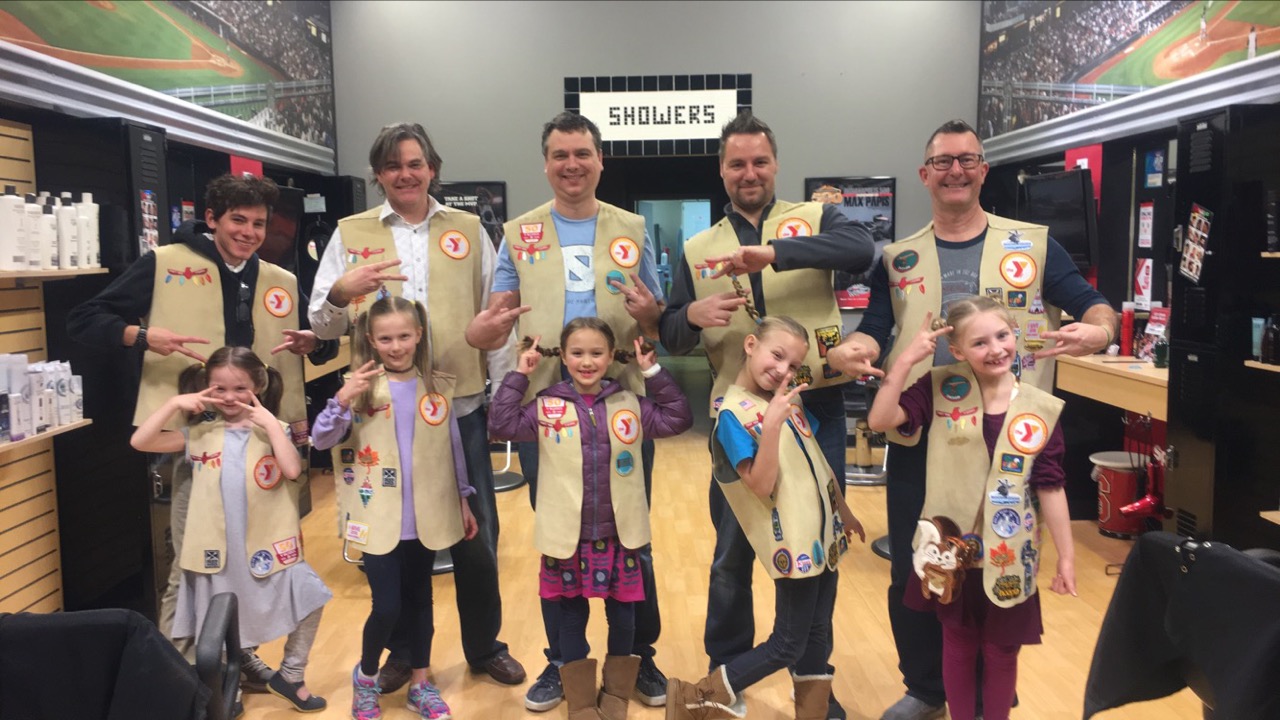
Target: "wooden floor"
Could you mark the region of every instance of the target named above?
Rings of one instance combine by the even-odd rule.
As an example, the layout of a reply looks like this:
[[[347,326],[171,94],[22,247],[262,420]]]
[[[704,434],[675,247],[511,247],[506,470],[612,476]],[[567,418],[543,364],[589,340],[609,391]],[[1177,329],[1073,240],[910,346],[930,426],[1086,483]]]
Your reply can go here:
[[[667,674],[696,680],[706,669],[702,638],[713,535],[706,504],[710,469],[705,433],[693,432],[657,443],[652,520],[655,562],[663,626],[656,660]],[[1018,687],[1021,705],[1013,711],[1013,718],[1074,720],[1082,716],[1084,686],[1098,629],[1117,580],[1106,567],[1124,561],[1130,542],[1100,537],[1093,522],[1077,521],[1073,528],[1077,546],[1079,598],[1044,593],[1045,643],[1022,651]],[[835,619],[835,691],[851,718],[875,720],[903,691],[886,611],[889,564],[861,545],[843,560]],[[358,660],[361,629],[369,608],[369,591],[362,572],[342,560],[330,474],[313,477],[314,511],[303,521],[307,559],[333,591],[307,671],[307,686],[329,700],[329,708],[316,718],[349,718],[351,669]],[[501,526],[499,557],[505,623],[500,636],[534,679],[542,669],[545,640],[536,592],[537,555],[531,544],[533,524],[526,487],[497,495]],[[432,675],[459,720],[535,717],[566,718],[564,704],[547,713],[528,713],[522,705],[526,686],[505,686],[469,672],[461,654],[452,574],[435,577],[436,615]],[[1096,716],[1108,720],[1200,720],[1199,705],[1189,690],[1171,698],[1127,707]],[[745,692],[752,720],[793,718],[789,679],[780,672]],[[883,488],[849,488],[848,500],[872,539],[886,534]],[[284,720],[298,717],[284,701],[269,695],[245,695],[246,717],[255,720]],[[772,620],[773,587],[760,567],[755,572],[757,641],[766,637]],[[388,720],[413,718],[402,690],[383,699],[383,714]],[[603,607],[594,602],[589,637],[594,648],[605,648]],[[632,702],[630,716],[634,720],[658,720],[664,713]],[[263,646],[261,654],[272,667],[279,663],[283,642]],[[1051,572],[1056,555],[1046,542],[1044,565]]]

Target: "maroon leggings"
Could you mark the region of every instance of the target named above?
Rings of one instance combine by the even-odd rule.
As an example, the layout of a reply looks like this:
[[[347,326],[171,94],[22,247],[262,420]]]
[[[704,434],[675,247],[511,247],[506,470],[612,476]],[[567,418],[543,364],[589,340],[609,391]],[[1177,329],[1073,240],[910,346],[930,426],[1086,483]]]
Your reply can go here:
[[[948,707],[952,720],[974,720],[977,688],[976,661],[980,650],[983,657],[983,672],[982,691],[984,720],[1008,720],[1015,693],[1019,645],[997,645],[984,641],[982,628],[955,627],[943,624],[943,677]]]

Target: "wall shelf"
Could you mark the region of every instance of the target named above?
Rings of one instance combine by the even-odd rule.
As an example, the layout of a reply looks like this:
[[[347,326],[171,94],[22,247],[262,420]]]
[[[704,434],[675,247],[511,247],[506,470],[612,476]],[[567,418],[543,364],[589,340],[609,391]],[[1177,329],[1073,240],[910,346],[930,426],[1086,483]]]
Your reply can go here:
[[[1261,255],[1262,258],[1280,258],[1280,252],[1262,252]]]
[[[1247,360],[1243,362],[1245,366],[1257,369],[1280,373],[1280,365],[1264,363],[1252,360]]]
[[[0,279],[31,280],[56,280],[85,275],[107,274],[111,270],[105,268],[97,268],[70,270],[9,271],[0,271]]]
[[[58,435],[90,425],[92,420],[88,418],[68,424],[58,426],[19,441],[0,443],[0,455],[30,446]]]

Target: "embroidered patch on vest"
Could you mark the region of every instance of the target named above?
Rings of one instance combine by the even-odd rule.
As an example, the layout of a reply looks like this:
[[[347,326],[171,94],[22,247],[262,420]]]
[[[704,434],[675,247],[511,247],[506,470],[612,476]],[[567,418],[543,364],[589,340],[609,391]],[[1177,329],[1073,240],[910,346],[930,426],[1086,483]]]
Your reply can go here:
[[[797,555],[795,561],[797,573],[806,573],[813,569],[813,564],[811,558],[806,554],[802,553]]]
[[[438,244],[446,256],[456,260],[461,260],[466,258],[469,254],[471,246],[467,237],[463,233],[453,230],[443,233]]]
[[[196,471],[202,470],[206,464],[211,470],[221,466],[220,456],[220,452],[210,454],[207,451],[198,456],[189,454],[189,458],[193,465],[193,469]]]
[[[354,469],[351,467],[347,467],[342,469],[342,476],[343,482],[347,485],[351,485],[354,483],[355,477]]]
[[[1020,475],[1024,473],[1024,465],[1025,457],[1023,456],[1010,453],[1002,453],[1000,460],[1000,471],[1003,473],[1015,474]]]
[[[211,277],[207,268],[202,268],[194,270],[188,266],[181,270],[173,269],[168,269],[164,282],[167,284],[176,278],[179,286],[184,285],[188,280],[197,286],[201,286],[214,282]]]
[[[1008,302],[1007,306],[1011,309],[1025,309],[1027,305],[1027,296],[1026,291],[1022,291],[1009,291],[1008,296]]]
[[[631,268],[637,266],[640,260],[640,252],[638,246],[635,241],[627,237],[618,237],[611,241],[609,248],[611,258],[620,266],[624,268]]]
[[[610,421],[611,430],[617,439],[626,444],[633,444],[640,434],[640,422],[638,417],[633,411],[624,408],[615,412]]]
[[[812,437],[812,429],[808,422],[804,409],[799,405],[791,404],[790,409],[790,414],[792,423],[797,430],[806,438]]]
[[[794,217],[784,219],[779,223],[776,235],[776,238],[783,238],[804,237],[812,235],[812,229],[810,224],[802,218]]]
[[[373,494],[373,488],[368,478],[366,478],[362,483],[358,490],[358,494],[361,499],[363,506],[367,508]]]
[[[1030,455],[1038,453],[1047,443],[1049,436],[1049,429],[1046,422],[1038,416],[1032,413],[1022,413],[1013,418],[1009,425],[1008,438],[1013,447],[1020,452]]]
[[[419,400],[419,414],[428,425],[437,426],[443,423],[448,417],[449,410],[447,401],[442,394],[435,393],[428,393]]]
[[[300,548],[297,536],[292,536],[272,544],[276,559],[281,565],[287,566],[296,563],[300,557]]]
[[[351,248],[347,248],[348,260],[349,264],[354,264],[362,260],[368,260],[373,257],[384,253],[386,249],[373,249],[365,247],[359,250],[355,250]]]
[[[207,569],[215,569],[221,567],[220,556],[220,550],[212,549],[206,549],[203,554],[204,556],[204,567]]]
[[[353,543],[362,544],[367,544],[369,532],[369,525],[353,521],[347,521],[344,535],[345,539]]]
[[[892,264],[893,269],[899,272],[905,272],[911,270],[919,263],[920,257],[916,251],[912,250],[908,250],[899,254],[893,259]]]
[[[382,487],[393,488],[397,486],[396,469],[394,468],[382,468]]]
[[[615,460],[615,465],[617,473],[622,476],[628,476],[634,469],[634,456],[628,451],[625,450],[620,452]]]
[[[1036,280],[1038,269],[1033,259],[1025,253],[1019,252],[1014,252],[1006,255],[1001,259],[999,267],[1001,276],[1009,285],[1020,289],[1028,287]]]
[[[340,450],[340,461],[345,464],[355,464],[355,452],[353,448],[345,447]]]
[[[781,526],[779,513],[776,507],[771,510],[772,527],[773,535],[775,541],[779,541],[783,540],[783,531]]]
[[[953,402],[958,402],[964,399],[970,393],[972,386],[969,380],[965,377],[961,375],[950,375],[943,379],[940,384],[939,390],[942,396],[947,400]]]
[[[787,576],[791,574],[792,568],[792,558],[788,550],[784,548],[780,548],[774,554],[772,560],[774,566],[780,574]]]
[[[1021,518],[1016,510],[1004,508],[996,511],[993,515],[991,523],[993,531],[1000,537],[1005,539],[1013,537],[1017,533],[1021,526]],[[993,557],[998,549],[992,549]],[[1001,547],[1008,549],[1002,542]],[[1012,557],[1011,551],[1009,556]]]
[[[284,288],[279,286],[273,286],[266,291],[263,296],[263,304],[268,313],[277,318],[285,318],[294,312],[294,303],[292,295]]]
[[[282,478],[282,473],[275,458],[270,454],[259,459],[255,466],[253,475],[255,482],[261,489],[270,490],[277,486]]]
[[[1008,250],[1028,250],[1032,248],[1032,242],[1023,239],[1021,231],[1017,230],[1011,230],[1006,238],[1001,244],[1002,248]]]
[[[266,550],[259,550],[252,555],[249,562],[249,568],[252,574],[256,577],[263,577],[269,574],[274,565],[274,559],[271,553]]]
[[[612,283],[616,282],[621,286],[626,286],[626,278],[619,270],[611,270],[606,274],[605,281],[605,286],[610,293],[616,295],[622,291]]]
[[[997,599],[1004,601],[1014,600],[1022,594],[1022,577],[1015,575],[1002,575],[997,578],[993,586],[993,593]]]

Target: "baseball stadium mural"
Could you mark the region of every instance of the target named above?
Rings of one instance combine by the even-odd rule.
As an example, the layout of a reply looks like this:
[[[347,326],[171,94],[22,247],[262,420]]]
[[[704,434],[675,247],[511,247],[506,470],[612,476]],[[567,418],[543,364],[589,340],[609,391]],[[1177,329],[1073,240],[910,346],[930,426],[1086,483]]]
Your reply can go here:
[[[34,0],[8,0],[0,5],[0,39],[35,51],[229,115],[261,128],[272,130],[331,149],[335,140],[330,9],[327,0],[269,0],[254,2],[227,0],[105,0],[50,2]]]
[[[1264,54],[1280,50],[1280,2],[1239,0],[984,0],[982,17],[979,112],[979,132],[983,138],[990,138]]]

